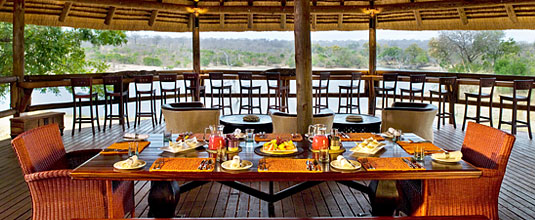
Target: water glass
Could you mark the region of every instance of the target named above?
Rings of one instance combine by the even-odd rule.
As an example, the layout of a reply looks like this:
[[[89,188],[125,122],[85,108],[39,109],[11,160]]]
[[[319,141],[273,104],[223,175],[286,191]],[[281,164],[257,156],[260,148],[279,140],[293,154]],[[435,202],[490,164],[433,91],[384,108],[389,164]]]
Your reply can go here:
[[[424,149],[424,145],[418,144],[416,144],[414,151],[414,159],[418,161],[423,161],[424,159],[425,154]]]
[[[327,145],[323,146],[319,149],[319,161],[322,162],[329,162],[330,158],[329,150],[329,146]]]
[[[247,129],[245,130],[246,136],[246,141],[249,142],[253,142],[254,140],[254,129]]]
[[[139,142],[135,141],[130,141],[132,142],[128,142],[128,154],[130,157],[134,155],[139,155],[139,151],[138,146],[139,146]]]
[[[217,152],[216,161],[219,162],[223,162],[227,160],[227,150],[226,146],[221,146],[217,148]]]
[[[167,131],[164,131],[163,138],[164,145],[168,146],[167,145],[171,140],[172,133]]]

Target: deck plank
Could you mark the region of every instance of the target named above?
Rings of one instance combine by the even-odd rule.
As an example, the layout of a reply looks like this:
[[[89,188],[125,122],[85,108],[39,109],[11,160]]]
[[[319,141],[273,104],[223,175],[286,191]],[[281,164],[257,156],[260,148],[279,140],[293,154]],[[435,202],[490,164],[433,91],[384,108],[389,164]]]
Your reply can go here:
[[[370,212],[369,198],[361,192],[333,182],[318,185],[293,196],[274,203],[275,215],[280,217],[351,216]],[[500,219],[535,219],[535,191],[532,183],[535,182],[535,150],[533,141],[529,140],[526,134],[519,134],[513,149],[500,193],[499,204]],[[200,217],[267,217],[267,203],[256,198],[241,193],[219,183],[210,183],[182,194],[177,209],[177,216]],[[28,189],[24,181],[19,165],[8,140],[0,142],[0,167],[7,171],[0,173],[0,207],[0,219],[30,219],[32,214],[31,209],[31,202]],[[115,123],[105,132],[98,132],[93,137],[90,128],[83,128],[81,133],[76,132],[74,136],[70,136],[70,130],[66,130],[63,138],[66,151],[95,148],[105,148],[121,137],[124,133],[119,125]],[[464,138],[464,132],[449,125],[435,131],[435,144],[446,149],[460,149]],[[146,217],[148,213],[148,205],[147,198],[150,187],[150,182],[144,181],[135,181],[136,216]],[[149,120],[142,120],[140,125],[134,130],[132,122],[125,132],[150,133],[159,133],[164,131],[164,125],[158,125],[154,129]],[[291,182],[274,182],[274,192],[290,187]],[[245,183],[268,193],[268,182],[261,183]]]

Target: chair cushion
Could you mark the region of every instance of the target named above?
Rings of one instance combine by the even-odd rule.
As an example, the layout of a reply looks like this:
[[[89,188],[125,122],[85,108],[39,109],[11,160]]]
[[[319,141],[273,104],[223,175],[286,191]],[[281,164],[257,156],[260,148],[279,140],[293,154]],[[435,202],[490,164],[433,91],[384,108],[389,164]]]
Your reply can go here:
[[[430,111],[437,110],[437,107],[431,104],[425,103],[420,103],[402,102],[395,102],[397,103],[393,103],[391,107],[385,109],[388,110],[397,110],[416,111]]]
[[[202,102],[198,101],[196,102],[188,102],[174,103],[170,103],[162,105],[162,109],[172,110],[176,111],[181,110],[191,110],[204,109],[204,105]]]

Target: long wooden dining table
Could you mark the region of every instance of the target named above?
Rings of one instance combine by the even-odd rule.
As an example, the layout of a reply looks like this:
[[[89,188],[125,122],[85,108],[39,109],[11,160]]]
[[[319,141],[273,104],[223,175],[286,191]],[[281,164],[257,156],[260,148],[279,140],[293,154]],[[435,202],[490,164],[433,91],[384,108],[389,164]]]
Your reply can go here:
[[[153,195],[160,195],[160,198],[149,198],[150,214],[155,217],[172,217],[178,198],[174,201],[169,201],[167,207],[164,201],[151,205],[152,201],[169,199],[169,194],[178,196],[178,192],[185,192],[211,181],[216,181],[268,202],[268,212],[273,216],[273,203],[282,199],[326,181],[335,181],[368,194],[372,204],[372,214],[385,213],[375,209],[385,209],[384,205],[374,203],[374,199],[379,190],[377,183],[373,186],[361,184],[355,181],[366,180],[410,180],[480,178],[482,172],[470,164],[464,161],[452,164],[437,163],[428,156],[420,163],[426,170],[382,171],[368,171],[363,168],[353,171],[340,171],[333,168],[327,163],[321,163],[321,172],[258,172],[259,161],[265,157],[255,153],[254,148],[260,146],[264,142],[240,142],[241,150],[238,154],[242,160],[252,161],[253,165],[250,169],[242,171],[229,171],[222,168],[219,163],[215,164],[214,172],[160,172],[148,170],[158,158],[186,157],[191,158],[209,158],[215,156],[202,147],[179,154],[168,153],[161,150],[164,145],[162,134],[151,134],[148,140],[151,144],[139,154],[139,159],[148,163],[144,167],[136,170],[118,170],[113,167],[114,163],[129,158],[126,154],[109,155],[105,154],[97,155],[77,168],[71,173],[71,178],[79,180],[102,180],[106,182],[108,198],[110,199],[113,192],[113,181],[138,180],[152,181],[149,197]],[[387,138],[383,149],[376,154],[368,157],[412,157],[396,143]],[[303,149],[303,153],[292,157],[298,159],[314,158],[318,156],[310,150],[310,142],[305,138],[303,141],[295,143],[297,147]],[[270,186],[268,193],[254,189],[242,183],[251,181],[268,181]],[[278,192],[273,192],[273,181],[291,181],[300,183]],[[355,142],[341,142],[346,151],[342,155],[349,159],[366,156],[352,153],[349,149],[355,146]],[[176,181],[186,181],[177,192]],[[158,190],[167,192],[151,193]],[[333,160],[338,155],[332,154]],[[177,137],[173,136],[172,141]]]

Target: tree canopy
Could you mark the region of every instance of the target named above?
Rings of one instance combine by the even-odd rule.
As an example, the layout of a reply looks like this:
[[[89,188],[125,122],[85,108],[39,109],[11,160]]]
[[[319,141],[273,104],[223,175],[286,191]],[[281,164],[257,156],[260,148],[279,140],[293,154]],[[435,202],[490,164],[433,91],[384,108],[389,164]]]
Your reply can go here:
[[[110,45],[111,46],[118,46],[127,42],[126,34],[122,31],[107,31],[83,29],[77,29],[29,25],[25,25],[25,75],[46,75],[100,72],[105,71],[108,67],[104,60],[90,59],[86,58],[86,50],[83,44],[88,43],[95,47]],[[0,45],[0,70],[2,75],[6,76],[12,74],[12,24],[8,23],[0,23],[0,37],[3,41]],[[0,94],[4,94],[8,86],[4,84],[0,89]]]

